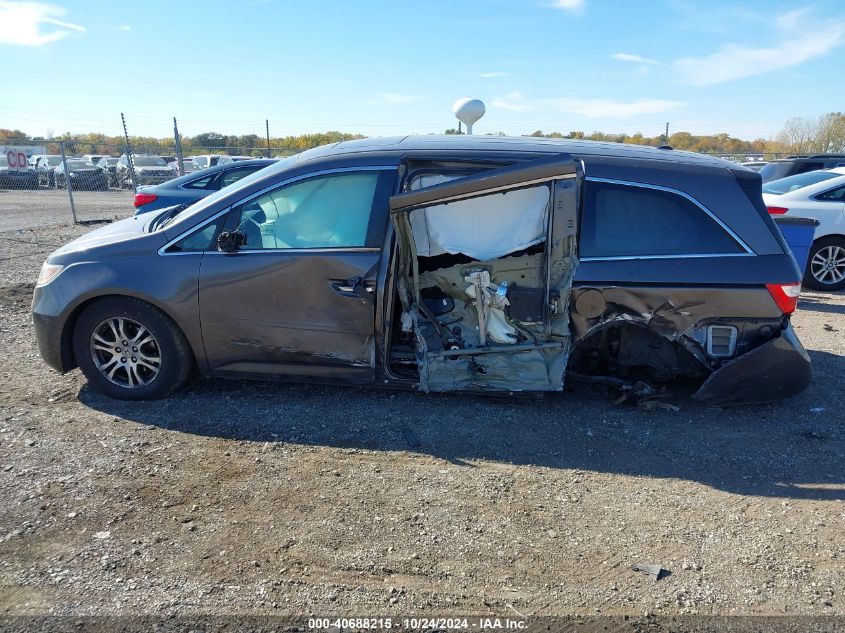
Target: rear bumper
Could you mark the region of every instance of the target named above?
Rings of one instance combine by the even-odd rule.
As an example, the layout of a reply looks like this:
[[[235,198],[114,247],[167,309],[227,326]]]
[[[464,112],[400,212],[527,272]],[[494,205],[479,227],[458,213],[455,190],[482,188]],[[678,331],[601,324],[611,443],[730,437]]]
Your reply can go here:
[[[712,405],[721,406],[765,403],[780,400],[800,393],[811,383],[812,371],[810,359],[791,326],[787,325],[779,337],[773,339],[733,361],[726,364],[712,374],[694,395],[695,398]]]

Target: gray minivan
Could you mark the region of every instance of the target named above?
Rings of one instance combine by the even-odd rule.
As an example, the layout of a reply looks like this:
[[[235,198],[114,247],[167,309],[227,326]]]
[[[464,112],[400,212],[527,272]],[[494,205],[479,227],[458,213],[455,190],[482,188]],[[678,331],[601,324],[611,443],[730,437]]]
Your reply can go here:
[[[760,175],[736,164],[691,153],[618,144],[503,137],[425,136],[350,141],[310,150],[261,170],[187,208],[177,207],[120,221],[78,238],[47,257],[33,295],[33,318],[41,356],[62,373],[79,366],[94,389],[119,399],[162,398],[181,386],[195,369],[205,376],[278,379],[392,386],[430,391],[561,391],[566,376],[624,385],[690,378],[698,382],[696,397],[719,405],[770,401],[801,392],[812,379],[809,359],[789,323],[800,289],[800,271],[762,203]]]

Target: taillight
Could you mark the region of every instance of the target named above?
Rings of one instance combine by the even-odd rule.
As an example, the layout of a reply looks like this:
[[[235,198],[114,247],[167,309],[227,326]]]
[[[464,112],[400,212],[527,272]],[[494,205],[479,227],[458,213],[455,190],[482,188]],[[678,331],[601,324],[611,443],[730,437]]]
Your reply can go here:
[[[779,215],[786,214],[789,209],[784,207],[772,206],[768,206],[767,209],[770,215]]]
[[[155,201],[158,197],[157,195],[148,193],[136,193],[134,197],[134,205],[136,208],[141,206]]]
[[[801,287],[801,283],[793,283],[789,284],[765,284],[777,306],[785,314],[792,314],[796,309]]]

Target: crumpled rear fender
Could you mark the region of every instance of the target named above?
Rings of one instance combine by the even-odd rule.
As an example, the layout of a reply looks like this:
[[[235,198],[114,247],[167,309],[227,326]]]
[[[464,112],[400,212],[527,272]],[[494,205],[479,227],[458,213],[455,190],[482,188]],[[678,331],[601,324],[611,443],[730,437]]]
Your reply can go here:
[[[787,325],[778,337],[769,341],[738,358],[724,365],[709,376],[693,397],[709,404],[719,406],[766,403],[792,396],[802,392],[809,384],[812,378],[812,371],[810,359],[791,326]]]

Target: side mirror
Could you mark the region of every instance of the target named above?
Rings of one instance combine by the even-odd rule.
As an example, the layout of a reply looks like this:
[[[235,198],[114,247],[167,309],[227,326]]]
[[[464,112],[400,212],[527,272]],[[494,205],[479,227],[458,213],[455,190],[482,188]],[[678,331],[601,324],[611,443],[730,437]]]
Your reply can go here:
[[[246,236],[244,233],[237,231],[223,231],[218,237],[217,242],[218,250],[231,253],[237,251],[242,246],[246,244]]]

